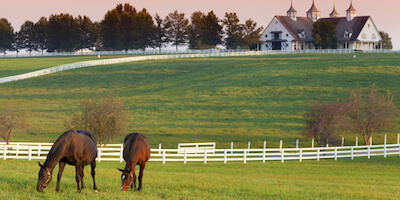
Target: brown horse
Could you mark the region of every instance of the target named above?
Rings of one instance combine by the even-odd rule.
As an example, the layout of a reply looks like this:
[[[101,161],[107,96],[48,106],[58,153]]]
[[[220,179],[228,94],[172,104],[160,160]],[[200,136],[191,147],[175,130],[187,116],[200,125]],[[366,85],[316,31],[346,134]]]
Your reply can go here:
[[[59,171],[58,173],[56,191],[59,191],[61,177],[65,166],[64,164],[75,165],[76,171],[76,178],[78,193],[84,188],[83,178],[84,166],[91,164],[91,173],[93,180],[94,185],[93,187],[97,192],[97,187],[95,181],[95,172],[97,152],[97,142],[95,137],[93,133],[84,130],[79,131],[69,130],[60,136],[57,140],[53,145],[47,156],[46,160],[43,165],[39,163],[40,169],[38,176],[37,189],[38,192],[43,192],[43,189],[51,182],[52,178],[52,172],[58,162],[59,164]],[[80,181],[82,186],[80,188]]]
[[[122,183],[120,190],[126,191],[130,186],[136,190],[140,191],[142,188],[142,183],[143,173],[145,166],[146,162],[150,159],[150,148],[146,136],[140,133],[131,133],[126,136],[124,140],[124,146],[123,157],[126,162],[125,170],[119,169],[122,173],[121,177]],[[139,183],[138,189],[136,189],[136,181],[135,166],[140,164],[140,170],[138,179]]]

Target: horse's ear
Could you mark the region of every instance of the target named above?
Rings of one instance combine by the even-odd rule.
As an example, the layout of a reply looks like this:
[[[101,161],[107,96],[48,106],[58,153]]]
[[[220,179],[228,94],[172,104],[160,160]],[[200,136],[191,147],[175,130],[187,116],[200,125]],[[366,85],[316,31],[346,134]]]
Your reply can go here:
[[[124,170],[122,169],[117,168],[119,171],[124,172]]]
[[[43,166],[38,160],[38,164],[41,168]]]

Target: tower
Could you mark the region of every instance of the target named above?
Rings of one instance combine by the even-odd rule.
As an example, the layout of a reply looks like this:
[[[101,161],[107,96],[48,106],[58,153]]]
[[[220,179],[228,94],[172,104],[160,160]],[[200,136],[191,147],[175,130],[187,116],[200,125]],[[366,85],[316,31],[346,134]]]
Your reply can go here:
[[[294,8],[293,5],[293,1],[291,1],[291,6],[289,10],[287,12],[287,16],[291,18],[292,20],[297,21],[297,12]]]
[[[352,0],[351,1],[350,7],[346,10],[346,17],[347,21],[350,21],[356,17],[357,16],[356,12],[357,14],[357,10],[353,7],[352,2]]]
[[[330,18],[335,18],[339,17],[339,13],[336,11],[335,7],[335,3],[334,1],[333,10],[329,15]]]
[[[313,22],[317,21],[320,17],[320,12],[316,7],[314,1],[314,0],[313,1],[311,8],[307,11],[307,17],[313,21]]]

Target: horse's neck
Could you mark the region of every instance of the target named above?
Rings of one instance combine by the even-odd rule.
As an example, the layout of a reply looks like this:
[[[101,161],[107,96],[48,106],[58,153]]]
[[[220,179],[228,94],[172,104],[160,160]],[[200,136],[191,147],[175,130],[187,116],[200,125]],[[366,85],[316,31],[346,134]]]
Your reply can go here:
[[[63,142],[59,142],[52,147],[47,156],[47,158],[44,164],[44,166],[50,169],[50,171],[54,171],[53,170],[57,164],[64,156],[64,151],[62,151],[64,148],[66,144]]]

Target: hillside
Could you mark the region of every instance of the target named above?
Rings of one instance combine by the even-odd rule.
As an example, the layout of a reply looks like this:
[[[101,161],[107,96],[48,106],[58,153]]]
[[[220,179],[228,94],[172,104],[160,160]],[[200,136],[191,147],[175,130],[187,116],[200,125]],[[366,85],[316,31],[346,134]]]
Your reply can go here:
[[[11,107],[26,111],[32,124],[32,132],[15,134],[12,141],[31,141],[52,142],[65,131],[63,126],[65,118],[77,111],[79,103],[85,98],[95,98],[96,96],[116,92],[129,108],[132,116],[128,132],[141,132],[147,135],[151,146],[155,148],[160,143],[166,148],[176,147],[177,142],[217,141],[217,148],[228,148],[233,140],[236,148],[246,148],[248,140],[252,142],[252,147],[261,147],[262,141],[267,140],[267,146],[278,146],[279,140],[284,139],[284,146],[295,146],[295,139],[300,139],[301,145],[309,147],[310,141],[302,136],[301,132],[304,127],[303,115],[309,108],[309,100],[322,100],[326,101],[343,100],[348,96],[349,90],[359,86],[368,87],[374,84],[383,92],[389,90],[394,94],[398,105],[400,93],[400,58],[399,54],[358,54],[354,59],[352,54],[324,55],[284,55],[245,57],[202,58],[149,61],[103,66],[72,70],[45,76],[0,85],[0,109]],[[396,139],[397,130],[392,130],[387,139],[393,143]],[[355,134],[345,134],[347,144],[353,144]],[[374,142],[382,141],[382,137],[378,135]],[[123,135],[118,142],[123,141]]]

